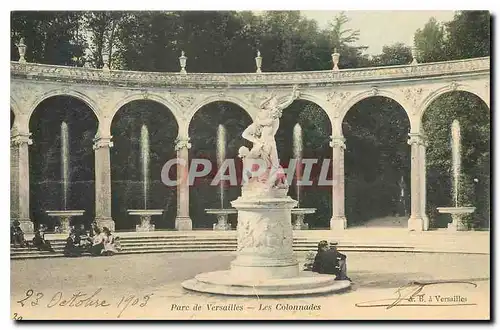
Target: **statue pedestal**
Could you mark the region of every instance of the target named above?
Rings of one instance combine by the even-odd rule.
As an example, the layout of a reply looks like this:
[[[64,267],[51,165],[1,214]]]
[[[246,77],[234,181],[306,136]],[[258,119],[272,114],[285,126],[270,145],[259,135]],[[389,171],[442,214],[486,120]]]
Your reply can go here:
[[[299,271],[299,266],[293,252],[293,244],[291,217],[292,208],[296,206],[297,202],[286,195],[289,189],[275,188],[267,190],[260,190],[258,184],[255,188],[243,186],[242,196],[231,203],[238,211],[237,239],[238,243],[237,257],[231,264],[231,270],[205,273],[200,274],[189,280],[183,282],[182,286],[186,289],[201,292],[229,295],[255,296],[296,295],[330,292],[344,289],[350,286],[350,281],[336,281],[334,276]]]
[[[238,211],[238,257],[231,264],[231,272],[236,278],[259,279],[284,278],[297,277],[299,272],[298,263],[293,254],[293,236],[291,222],[291,210],[298,203],[286,195],[280,198],[251,198],[241,197],[231,203]]]

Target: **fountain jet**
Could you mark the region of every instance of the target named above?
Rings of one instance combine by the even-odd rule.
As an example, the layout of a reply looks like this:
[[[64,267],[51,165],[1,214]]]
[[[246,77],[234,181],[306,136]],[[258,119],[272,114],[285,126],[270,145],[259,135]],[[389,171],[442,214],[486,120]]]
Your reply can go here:
[[[438,207],[437,209],[439,213],[451,214],[452,222],[448,224],[448,229],[454,231],[460,231],[469,230],[469,226],[466,220],[465,215],[473,213],[475,211],[475,207],[469,206],[458,207],[459,189],[459,185],[461,169],[461,138],[459,121],[455,119],[452,123],[451,128],[451,141],[450,139],[452,154],[452,193],[455,206],[453,207]]]
[[[149,167],[150,159],[149,138],[148,127],[144,124],[141,128],[141,135],[140,142],[141,154],[140,152],[141,162],[142,177],[143,187],[144,209],[147,209],[148,194],[149,184]]]
[[[69,132],[67,123],[63,121],[61,124],[61,150],[60,148],[61,156],[61,174],[62,182],[63,204],[63,209],[66,210],[67,208],[67,204],[69,185],[69,174],[70,176],[69,169]]]
[[[301,160],[303,156],[303,151],[302,130],[301,126],[298,122],[294,127],[293,132],[293,156],[296,161],[295,176],[295,182],[296,198],[298,203],[297,206],[298,208],[300,205],[300,188],[298,183],[302,176]]]
[[[451,130],[451,142],[452,158],[453,180],[453,194],[455,205],[455,207],[458,207],[459,183],[461,168],[461,160],[460,156],[461,152],[461,139],[460,126],[459,121],[455,119],[452,123]]]
[[[216,151],[217,164],[219,169],[220,169],[226,157],[226,130],[223,124],[219,124],[217,131],[217,138],[216,142],[217,146]],[[219,193],[221,208],[222,210],[224,207],[224,183],[221,179],[219,186]]]

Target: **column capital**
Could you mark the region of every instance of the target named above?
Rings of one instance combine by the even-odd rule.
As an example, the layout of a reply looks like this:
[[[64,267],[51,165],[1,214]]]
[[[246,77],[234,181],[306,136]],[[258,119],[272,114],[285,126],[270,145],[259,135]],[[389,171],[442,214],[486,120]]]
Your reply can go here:
[[[329,143],[330,147],[335,148],[347,149],[346,148],[345,142],[347,140],[343,137],[338,137],[330,136],[330,141]]]
[[[29,133],[23,133],[16,130],[17,131],[12,131],[11,136],[11,146],[19,146],[24,144],[31,145],[32,145],[33,141],[30,137],[33,134]]]
[[[93,140],[94,143],[93,148],[95,150],[102,148],[109,148],[113,147],[113,142],[111,141],[112,137],[113,136],[107,136],[105,137],[97,135],[96,136]]]
[[[178,151],[184,148],[190,149],[191,147],[190,138],[186,136],[182,136],[184,137],[178,137],[175,141],[175,151]]]
[[[415,145],[420,145],[426,147],[428,143],[425,135],[420,133],[408,133],[409,137],[408,144],[410,145],[417,144]]]

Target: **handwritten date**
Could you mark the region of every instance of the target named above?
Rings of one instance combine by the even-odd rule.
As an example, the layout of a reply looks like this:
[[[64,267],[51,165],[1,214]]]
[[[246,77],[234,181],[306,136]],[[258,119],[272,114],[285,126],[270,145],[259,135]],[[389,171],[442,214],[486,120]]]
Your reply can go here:
[[[115,308],[119,310],[117,317],[120,318],[124,311],[130,307],[135,306],[142,308],[146,306],[153,295],[153,293],[143,295],[142,297],[134,295],[125,295],[116,301],[112,301],[99,297],[102,291],[101,287],[91,294],[78,291],[66,296],[61,290],[57,292],[49,298],[45,298],[44,293],[35,291],[32,289],[27,290],[24,298],[17,301],[17,302],[21,307],[28,306],[43,306],[47,308],[67,307],[78,308],[87,308],[91,307],[98,308]]]

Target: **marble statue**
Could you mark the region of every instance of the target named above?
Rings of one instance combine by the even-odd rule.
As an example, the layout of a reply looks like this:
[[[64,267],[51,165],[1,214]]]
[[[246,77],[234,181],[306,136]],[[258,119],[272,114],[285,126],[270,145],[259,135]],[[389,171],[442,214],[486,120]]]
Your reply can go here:
[[[289,98],[280,104],[277,97],[274,93],[260,104],[258,113],[254,122],[244,130],[241,137],[253,143],[252,150],[245,147],[239,148],[239,155],[243,160],[244,173],[250,177],[250,180],[245,183],[256,181],[266,185],[269,188],[274,187],[283,188],[287,187],[284,171],[280,165],[276,145],[275,136],[279,127],[279,120],[282,114],[282,110],[289,106],[292,102],[298,98],[299,94],[297,87],[295,86]],[[256,166],[265,166],[265,171],[258,171]],[[259,175],[253,176],[257,171]]]

